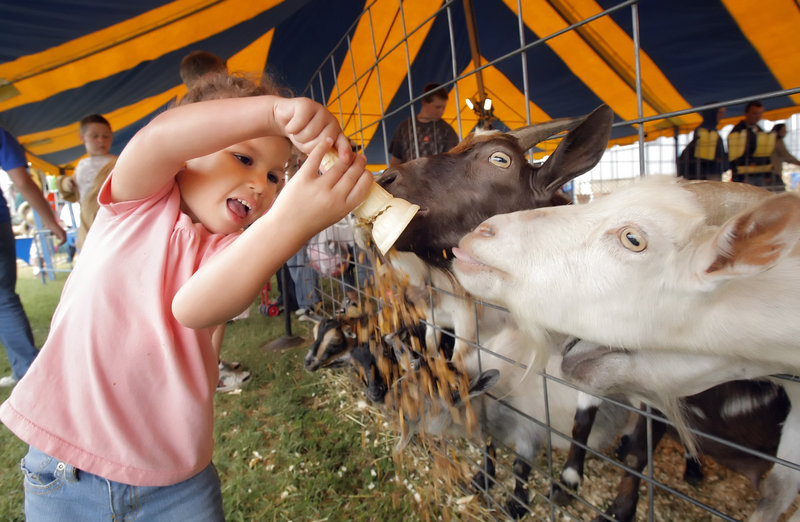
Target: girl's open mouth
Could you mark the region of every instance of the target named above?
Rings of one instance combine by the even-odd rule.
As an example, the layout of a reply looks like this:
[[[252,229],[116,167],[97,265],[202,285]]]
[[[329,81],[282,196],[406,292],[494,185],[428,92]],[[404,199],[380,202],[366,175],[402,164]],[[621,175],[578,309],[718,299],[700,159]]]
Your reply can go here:
[[[228,209],[241,219],[243,219],[247,217],[251,211],[250,204],[242,199],[234,198],[228,198],[227,203]]]

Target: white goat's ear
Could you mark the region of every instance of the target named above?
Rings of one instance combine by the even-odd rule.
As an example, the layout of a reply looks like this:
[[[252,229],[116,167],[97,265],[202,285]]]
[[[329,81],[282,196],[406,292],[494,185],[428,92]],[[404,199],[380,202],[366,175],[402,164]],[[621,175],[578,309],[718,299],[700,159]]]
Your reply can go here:
[[[720,278],[724,279],[756,275],[774,266],[794,249],[800,239],[800,197],[790,192],[766,198],[756,205],[732,218],[722,226],[712,240],[713,259],[705,270],[704,277],[712,279]]]

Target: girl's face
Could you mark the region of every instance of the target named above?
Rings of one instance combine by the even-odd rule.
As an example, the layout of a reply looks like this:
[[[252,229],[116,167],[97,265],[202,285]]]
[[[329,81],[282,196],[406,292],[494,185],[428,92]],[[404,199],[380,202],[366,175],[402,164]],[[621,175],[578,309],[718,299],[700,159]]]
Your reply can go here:
[[[291,145],[286,138],[274,136],[258,138],[237,144],[220,151],[188,161],[184,169],[179,172],[176,178],[181,194],[181,208],[195,223],[200,223],[212,233],[227,234],[239,231],[263,215],[271,205],[283,183],[284,177],[284,167],[289,158]]]

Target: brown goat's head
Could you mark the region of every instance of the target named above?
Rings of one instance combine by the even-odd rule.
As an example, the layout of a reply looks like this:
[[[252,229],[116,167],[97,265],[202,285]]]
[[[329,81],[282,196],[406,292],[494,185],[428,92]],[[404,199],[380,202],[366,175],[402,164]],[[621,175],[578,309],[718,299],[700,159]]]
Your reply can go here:
[[[394,245],[397,250],[413,252],[431,264],[447,267],[452,256],[451,250],[465,234],[493,215],[552,205],[557,190],[564,184],[595,166],[606,148],[614,115],[608,106],[603,105],[584,118],[564,119],[529,126],[506,133],[498,132],[469,136],[449,152],[408,162],[384,171],[377,182],[395,196],[420,206],[420,210]],[[565,130],[569,131],[552,155],[540,166],[530,165],[524,153],[538,143]]]

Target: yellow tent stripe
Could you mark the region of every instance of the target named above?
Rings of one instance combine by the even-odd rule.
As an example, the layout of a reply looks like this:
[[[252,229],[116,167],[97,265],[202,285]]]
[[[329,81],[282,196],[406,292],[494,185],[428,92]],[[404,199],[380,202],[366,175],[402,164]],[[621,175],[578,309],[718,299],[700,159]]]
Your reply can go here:
[[[20,142],[31,152],[38,155],[43,155],[74,147],[80,146],[79,129],[79,121],[71,124],[41,132],[25,135],[20,138]],[[179,96],[185,92],[185,87],[180,85],[158,95],[144,99],[134,104],[126,106],[104,115],[109,121],[113,129],[121,129],[140,120]]]
[[[30,166],[46,175],[58,175],[60,171],[59,167],[52,164],[32,154],[28,153],[26,155]]]
[[[79,121],[68,125],[22,136],[20,141],[30,153],[37,155],[44,155],[82,145],[79,138]],[[113,129],[121,129],[138,121],[162,107],[185,93],[184,85],[179,85],[162,93],[118,109],[110,113],[104,115],[109,121]],[[271,30],[257,39],[252,43],[229,59],[228,64],[230,70],[260,74],[264,69],[274,30]]]
[[[252,43],[228,59],[227,63],[229,71],[234,72],[240,72],[260,74],[265,70],[268,56],[274,34],[274,29],[272,29],[258,38]]]
[[[218,0],[178,0],[114,25],[37,53],[24,56],[0,66],[0,75],[11,81],[18,81],[28,76],[35,75],[97,53],[109,47],[115,46],[122,42],[142,35],[197,11],[204,9]]]
[[[337,76],[337,84],[330,94],[328,107],[334,115],[339,116],[346,134],[359,142],[368,143],[379,128],[375,123],[379,121],[383,112],[381,97],[384,105],[388,105],[394,95],[402,86],[407,73],[406,46],[401,43],[404,36],[397,0],[378,0],[370,6],[368,15],[364,15],[358,25],[351,41],[351,47]],[[439,7],[440,2],[404,2],[402,14],[409,37],[407,45],[410,62],[414,61],[432,25],[434,15]],[[380,60],[376,69],[372,70],[376,52]],[[424,85],[415,85],[415,97]]]
[[[756,7],[751,0],[723,0],[724,4],[744,34],[759,53],[764,62],[770,69],[782,88],[787,89],[800,87],[800,65],[797,60],[800,55],[800,43],[797,36],[797,31],[800,26],[800,11],[795,0],[771,0],[762,6]],[[790,96],[795,103],[800,103],[800,93]]]
[[[527,125],[524,95],[503,73],[493,66],[482,69],[485,91],[487,96],[492,99],[495,117],[504,122],[509,128],[513,129]],[[478,122],[478,116],[466,106],[464,100],[468,97],[475,99],[478,93],[477,80],[475,75],[471,74],[475,69],[473,61],[459,74],[465,77],[457,82],[460,100],[455,100],[455,90],[452,90],[443,118],[457,130],[456,110],[461,111],[461,135],[465,136],[470,133]],[[532,122],[550,121],[551,117],[533,102],[529,102],[531,117]],[[485,57],[481,57],[482,63],[488,63]]]
[[[134,67],[142,62],[155,59],[169,52],[188,46],[193,42],[207,38],[249,19],[269,9],[281,1],[275,0],[254,3],[249,0],[226,0],[213,3],[203,8],[208,2],[201,3],[178,0],[172,3],[121,23],[67,43],[53,49],[0,66],[0,77],[12,81],[21,94],[0,104],[0,111],[42,100],[59,92],[78,87],[88,83]],[[166,24],[171,18],[187,16],[176,23]],[[138,61],[132,62],[130,57],[135,57]],[[166,12],[161,11],[168,7],[172,8]],[[137,30],[145,26],[145,31]]]

